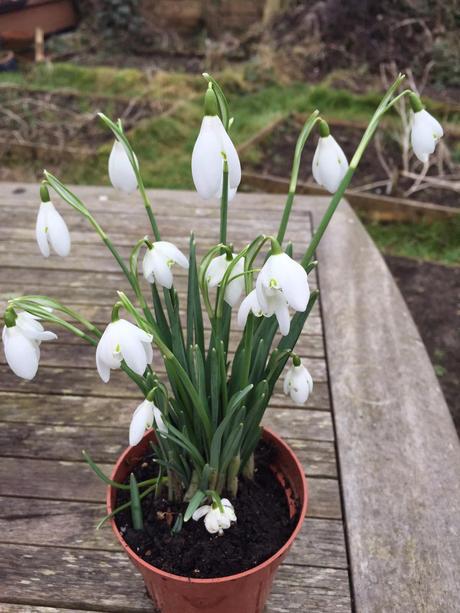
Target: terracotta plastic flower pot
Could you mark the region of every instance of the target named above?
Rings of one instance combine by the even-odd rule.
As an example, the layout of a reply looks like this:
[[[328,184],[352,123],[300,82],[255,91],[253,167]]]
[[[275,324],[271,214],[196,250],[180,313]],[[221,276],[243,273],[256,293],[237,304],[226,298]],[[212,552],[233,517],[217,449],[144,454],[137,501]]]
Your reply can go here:
[[[271,588],[274,577],[280,564],[286,556],[303,523],[307,506],[307,485],[302,466],[293,452],[284,441],[268,429],[263,429],[263,439],[275,445],[278,452],[272,468],[285,490],[292,516],[296,513],[296,500],[299,507],[299,519],[290,537],[283,547],[267,560],[252,569],[225,577],[205,579],[192,579],[165,572],[147,563],[132,550],[121,535],[113,518],[111,523],[113,531],[135,566],[142,574],[148,591],[158,609],[163,613],[262,613]],[[113,471],[112,480],[123,482],[142,457],[150,451],[149,442],[156,435],[151,431],[146,433],[140,444],[134,448],[130,447],[121,455]],[[115,508],[116,498],[116,490],[109,486],[107,497],[107,508],[109,513]]]

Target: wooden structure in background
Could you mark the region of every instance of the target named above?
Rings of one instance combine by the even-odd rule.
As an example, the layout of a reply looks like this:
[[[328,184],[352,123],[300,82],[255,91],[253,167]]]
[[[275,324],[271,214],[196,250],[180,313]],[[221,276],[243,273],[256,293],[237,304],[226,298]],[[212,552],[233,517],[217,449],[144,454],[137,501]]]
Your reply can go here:
[[[26,0],[22,2],[11,2],[7,0],[0,0],[0,39],[6,39],[6,44],[11,39],[22,39],[26,42],[33,42],[36,29],[41,28],[45,35],[74,27],[77,23],[77,14],[72,0]]]
[[[320,299],[307,323],[297,349],[316,382],[306,407],[298,408],[277,387],[264,421],[290,443],[305,467],[309,483],[308,513],[301,535],[277,576],[266,613],[367,613],[458,612],[460,552],[460,450],[455,430],[423,343],[383,259],[350,207],[343,201],[319,249],[318,272],[310,274],[311,287],[320,286]],[[124,373],[113,370],[109,386],[101,382],[95,368],[95,350],[59,328],[59,341],[43,343],[39,373],[32,383],[16,379],[0,354],[0,606],[1,613],[50,612],[58,610],[139,613],[153,611],[142,582],[108,528],[95,533],[94,524],[104,513],[105,487],[82,460],[81,449],[86,448],[107,474],[127,442],[129,421],[140,396]],[[71,229],[73,243],[70,258],[41,258],[33,236],[38,205],[37,185],[3,184],[0,189],[0,295],[2,311],[7,298],[22,293],[49,294],[75,308],[102,328],[110,319],[111,306],[126,284],[115,262],[83,218],[67,206],[55,201]],[[152,191],[152,200],[164,238],[187,250],[189,231],[195,229],[200,254],[218,239],[219,208],[215,201],[202,202],[194,192]],[[129,204],[110,187],[80,187],[75,189],[126,258],[134,242],[148,231],[143,206],[135,195]],[[238,249],[262,232],[272,234],[277,228],[284,198],[263,194],[238,194],[229,210],[229,237]],[[298,196],[285,238],[294,240],[296,256],[301,253],[330,199]],[[183,301],[186,288],[186,275],[176,268],[174,282]],[[153,365],[161,374],[164,370],[156,350]]]

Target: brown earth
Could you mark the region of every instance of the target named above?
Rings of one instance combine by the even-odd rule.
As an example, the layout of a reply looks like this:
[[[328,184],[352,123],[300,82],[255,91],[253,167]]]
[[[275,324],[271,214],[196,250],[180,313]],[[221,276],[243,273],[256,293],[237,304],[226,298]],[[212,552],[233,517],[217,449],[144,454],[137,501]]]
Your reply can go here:
[[[399,257],[385,256],[386,261],[410,310],[424,342],[434,367],[458,432],[460,436],[460,267],[451,267]]]

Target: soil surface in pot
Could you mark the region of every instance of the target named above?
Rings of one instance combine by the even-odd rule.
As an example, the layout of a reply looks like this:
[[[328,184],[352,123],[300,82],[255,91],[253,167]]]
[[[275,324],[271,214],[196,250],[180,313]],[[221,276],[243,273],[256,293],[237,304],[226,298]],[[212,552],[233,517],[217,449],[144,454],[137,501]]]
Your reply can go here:
[[[173,504],[164,499],[155,500],[153,496],[147,496],[142,502],[144,518],[144,531],[133,530],[129,510],[117,513],[116,522],[121,534],[134,552],[147,562],[158,568],[177,575],[195,578],[213,578],[227,576],[253,568],[270,557],[280,549],[290,537],[298,521],[298,515],[291,518],[285,492],[270,468],[277,450],[261,441],[255,453],[255,480],[241,479],[237,497],[233,502],[238,521],[224,532],[223,536],[209,534],[205,528],[203,519],[185,523],[180,533],[172,534],[171,528],[174,524],[178,514],[185,511],[186,504]],[[158,469],[151,456],[146,458],[134,471],[138,482],[155,476]],[[129,492],[118,490],[117,506],[129,500]]]

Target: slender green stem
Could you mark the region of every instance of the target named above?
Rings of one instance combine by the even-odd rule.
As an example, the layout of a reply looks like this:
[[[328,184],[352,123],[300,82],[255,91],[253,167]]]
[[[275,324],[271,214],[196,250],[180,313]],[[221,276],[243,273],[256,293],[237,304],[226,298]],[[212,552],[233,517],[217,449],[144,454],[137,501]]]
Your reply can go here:
[[[139,171],[137,170],[136,174],[138,182],[139,191],[143,200],[144,206],[146,210],[152,229],[156,241],[161,240],[161,236],[151,204],[143,183],[143,181]]]
[[[279,228],[277,238],[278,242],[282,244],[291,212],[296,190],[302,153],[308,138],[314,126],[319,119],[319,111],[315,110],[305,123],[299,135],[296,145],[293,161],[288,195]]]
[[[222,189],[221,204],[220,227],[220,243],[225,245],[227,241],[227,227],[228,205],[228,164],[225,158],[223,168],[223,176]]]
[[[404,75],[399,75],[398,77],[388,90],[375,112],[354,154],[349,167],[336,192],[333,196],[327,209],[301,261],[302,266],[306,268],[312,259],[318,245],[322,238],[327,227],[351,180],[356,169],[384,114],[390,108],[394,100],[390,101],[393,94],[404,78]]]

